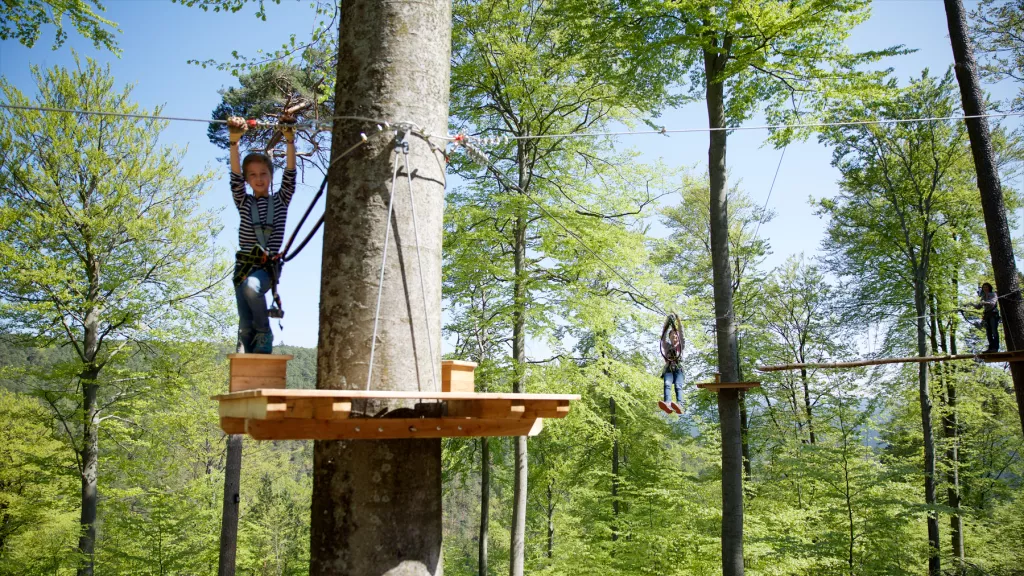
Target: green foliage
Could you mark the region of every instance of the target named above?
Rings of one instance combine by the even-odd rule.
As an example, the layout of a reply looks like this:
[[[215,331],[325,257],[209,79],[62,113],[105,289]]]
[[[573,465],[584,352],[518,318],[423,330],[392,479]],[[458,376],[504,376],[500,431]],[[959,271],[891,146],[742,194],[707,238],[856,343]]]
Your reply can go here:
[[[23,110],[4,110],[0,134],[0,176],[8,191],[0,201],[0,272],[5,280],[0,288],[0,325],[6,330],[71,344],[82,362],[103,366],[124,347],[105,345],[112,339],[130,343],[153,336],[180,334],[201,335],[217,330],[217,319],[197,312],[203,303],[212,302],[226,268],[213,247],[213,236],[220,228],[213,214],[200,212],[198,204],[212,175],[182,176],[179,165],[183,152],[157,143],[161,122]],[[9,103],[114,112],[146,113],[130,102],[131,86],[118,90],[108,71],[93,61],[77,62],[75,69],[33,70],[39,94],[33,102],[8,82],[0,81],[0,87]],[[85,325],[98,318],[99,330],[95,351],[83,339]]]
[[[980,71],[986,79],[996,82],[1006,79],[1021,82],[1024,78],[1021,73],[1024,68],[1024,7],[1018,2],[1003,0],[980,0],[971,12],[971,39],[979,56]],[[1012,109],[1019,110],[1024,106],[1024,91],[1019,91],[1017,96],[1010,103]]]
[[[77,543],[78,525],[75,503],[77,483],[69,472],[74,466],[60,441],[54,433],[45,407],[32,397],[0,388],[0,463],[0,546],[0,575],[54,574],[70,567],[71,552]]]
[[[115,23],[99,15],[105,10],[99,0],[5,0],[0,8],[0,40],[16,39],[26,47],[32,48],[39,37],[44,26],[52,25],[56,28],[53,47],[54,50],[62,46],[67,39],[66,22],[70,23],[83,37],[92,41],[95,47],[107,49],[116,54],[120,52],[116,44],[115,33],[120,32]]]

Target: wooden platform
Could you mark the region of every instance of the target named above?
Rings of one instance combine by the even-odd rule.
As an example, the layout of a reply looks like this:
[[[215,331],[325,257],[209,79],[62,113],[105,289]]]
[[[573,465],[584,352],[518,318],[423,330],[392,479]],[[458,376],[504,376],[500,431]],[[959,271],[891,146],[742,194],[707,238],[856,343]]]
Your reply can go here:
[[[222,430],[230,434],[246,434],[261,440],[316,439],[320,440],[427,438],[470,436],[534,436],[542,430],[544,418],[562,418],[568,414],[571,401],[580,399],[579,395],[481,393],[469,392],[419,392],[328,390],[252,389],[214,396],[219,403]],[[437,415],[429,417],[408,417],[418,411],[408,409],[398,410],[380,417],[369,417],[352,413],[353,400],[373,400],[418,401],[418,406],[429,408],[425,412]]]
[[[739,382],[721,382],[720,373],[715,373],[715,382],[702,383],[698,383],[695,385],[699,388],[717,392],[723,389],[740,389],[745,390],[761,386],[761,383],[753,381]]]
[[[1024,351],[1010,351],[991,353],[929,356],[923,356],[871,359],[844,362],[828,363],[798,363],[768,366],[759,366],[757,370],[763,372],[783,371],[810,368],[849,368],[875,365],[948,361],[974,360],[989,363],[1024,361]]]

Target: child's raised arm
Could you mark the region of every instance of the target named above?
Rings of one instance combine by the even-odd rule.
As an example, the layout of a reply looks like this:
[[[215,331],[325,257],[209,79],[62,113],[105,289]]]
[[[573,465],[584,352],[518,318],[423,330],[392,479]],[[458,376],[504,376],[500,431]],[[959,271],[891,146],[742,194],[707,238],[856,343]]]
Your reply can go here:
[[[294,127],[295,117],[289,114],[282,114],[279,118],[279,127],[286,143],[286,169],[293,170],[296,168],[296,153],[294,141],[295,139],[295,129]]]
[[[227,118],[227,125],[229,132],[229,147],[231,172],[241,175],[241,164],[238,143],[241,137],[248,128],[248,126],[244,118],[235,116]]]

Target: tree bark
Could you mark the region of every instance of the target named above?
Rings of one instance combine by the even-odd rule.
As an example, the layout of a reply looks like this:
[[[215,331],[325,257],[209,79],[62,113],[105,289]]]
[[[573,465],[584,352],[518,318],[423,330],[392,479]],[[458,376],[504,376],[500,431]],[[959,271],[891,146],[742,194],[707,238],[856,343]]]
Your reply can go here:
[[[478,576],[488,576],[488,571],[489,506],[490,488],[490,471],[489,438],[483,437],[481,441],[481,507],[479,537],[478,564]]]
[[[513,328],[512,354],[516,375],[513,385],[513,393],[524,393],[526,382],[525,318],[527,301],[526,254],[527,232],[527,214],[520,213],[516,218],[514,233],[514,245]],[[513,515],[510,533],[510,576],[523,576],[525,565],[525,536],[528,484],[528,467],[527,436],[515,437],[514,445],[514,464]],[[518,141],[517,154],[518,178],[518,186],[520,190],[526,191],[529,185],[526,144],[522,141]]]
[[[548,482],[546,495],[547,499],[547,545],[546,554],[548,559],[553,559],[553,546],[554,532],[553,515],[555,508],[553,497],[553,492],[554,480],[549,480]]]
[[[946,455],[947,463],[946,479],[947,483],[947,504],[954,512],[950,516],[951,540],[951,555],[955,564],[956,574],[961,575],[965,573],[965,555],[963,537],[963,519],[960,512],[961,502],[961,492],[959,478],[960,456],[959,450],[960,434],[957,407],[957,384],[955,380],[957,370],[953,364],[941,364],[940,386],[944,383],[944,392],[943,399],[945,406],[942,419],[943,433],[947,443]],[[941,322],[937,322],[937,315],[933,312],[933,322],[936,322],[939,335],[939,342],[942,353],[957,354],[955,318],[951,320],[949,330],[946,330]]]
[[[237,542],[237,531],[239,516],[240,494],[240,478],[243,443],[244,435],[227,435],[226,440],[226,456],[220,544],[218,571],[218,576],[234,576]]]
[[[314,446],[310,576],[344,574],[404,576],[442,575],[441,441],[411,439],[378,441],[317,441]],[[394,163],[405,166],[395,140],[379,136],[331,166],[324,222],[317,385],[319,389],[366,389],[370,353]],[[341,2],[335,109],[337,116],[379,118],[400,129],[403,121],[415,122],[426,133],[445,134],[448,116],[451,7],[449,0],[426,0],[410,3],[381,0],[354,0]],[[412,211],[404,167],[398,176],[385,271],[370,390],[434,390],[434,382],[440,382],[439,354],[441,281],[441,233],[444,180],[443,157],[420,138],[408,136],[409,156],[423,270],[418,263]],[[339,118],[333,126],[334,157],[377,124]],[[403,406],[368,400],[362,408],[367,415]],[[421,309],[420,274],[426,287],[427,310]],[[431,413],[431,405],[411,407],[418,413]]]
[[[741,390],[738,395],[739,408],[740,412],[740,423],[742,443],[741,447],[744,475],[745,481],[750,481],[752,477],[752,466],[750,461],[748,415],[745,401],[746,397],[745,391]],[[737,378],[740,382],[744,380],[744,376],[742,368],[742,364],[739,359],[739,344],[737,339]]]
[[[619,471],[619,445],[617,429],[617,413],[615,399],[609,397],[610,415],[610,420],[613,433],[612,456],[612,481],[611,488],[613,515],[613,522],[611,532],[611,540],[614,542],[618,540],[618,529],[619,507],[618,493]]]
[[[98,441],[99,407],[97,400],[98,388],[97,380],[99,369],[90,366],[80,377],[83,389],[83,438],[80,452],[81,468],[80,472],[81,482],[81,509],[80,522],[82,531],[79,540],[79,550],[82,555],[82,560],[77,572],[78,576],[92,576],[94,572],[94,556],[95,552],[97,507],[98,493],[97,489],[98,469]]]
[[[725,130],[715,130],[710,133],[709,160],[710,199],[710,225],[718,364],[723,382],[738,382],[737,346],[732,299],[732,286],[728,239],[729,226],[728,217],[726,155],[727,134]],[[737,389],[724,389],[717,394],[722,441],[722,559],[724,576],[740,576],[744,573],[743,558],[743,472],[742,437],[738,393]],[[707,105],[710,128],[726,128],[724,85],[717,79],[724,67],[731,42],[727,36],[720,51],[704,50]]]
[[[1021,297],[1010,231],[987,119],[975,118],[966,121],[977,177],[995,281],[998,294],[1007,350],[1024,350],[1024,301]],[[955,65],[955,72],[959,86],[965,116],[985,115],[984,95],[979,81],[973,47],[969,39],[966,14],[961,0],[944,0],[945,8]],[[1024,362],[1011,362],[1010,366],[1022,429],[1024,432]]]
[[[932,425],[932,406],[928,378],[928,364],[919,363],[919,398],[921,409],[924,451],[924,483],[926,504],[932,508],[936,502],[936,489],[935,485],[936,471],[934,436]],[[928,355],[927,331],[925,326],[927,311],[925,300],[925,279],[928,273],[920,266],[915,272],[914,298],[915,302],[918,354],[923,357]],[[941,559],[939,555],[939,528],[937,514],[933,511],[927,513],[927,528],[929,544],[929,576],[941,576]]]

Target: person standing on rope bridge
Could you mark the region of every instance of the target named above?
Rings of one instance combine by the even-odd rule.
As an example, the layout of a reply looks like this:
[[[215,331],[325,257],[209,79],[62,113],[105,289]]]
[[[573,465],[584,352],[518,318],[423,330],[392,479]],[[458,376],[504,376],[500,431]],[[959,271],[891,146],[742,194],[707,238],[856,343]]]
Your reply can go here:
[[[663,400],[658,403],[659,408],[668,414],[676,413],[682,415],[682,388],[684,379],[682,367],[683,350],[685,345],[680,319],[676,314],[669,314],[664,324],[660,340],[660,348],[661,354],[665,361],[665,366],[662,373],[664,388]],[[675,389],[676,402],[671,402],[671,387]]]
[[[231,170],[230,181],[233,199],[240,215],[239,244],[233,277],[239,318],[238,336],[245,353],[272,353],[273,339],[265,294],[270,290],[278,307],[273,310],[279,315],[279,299],[275,292],[281,268],[279,255],[284,235],[288,207],[295,190],[296,180],[296,154],[294,142],[294,119],[283,114],[278,125],[286,144],[286,165],[278,193],[271,194],[273,166],[271,159],[263,153],[250,153],[240,162],[239,141],[249,126],[244,118],[232,117],[227,120]],[[252,194],[246,194],[246,183],[252,190]]]
[[[975,308],[983,308],[983,313],[982,320],[986,331],[986,335],[988,342],[988,349],[983,353],[991,353],[998,352],[1000,345],[998,329],[1000,320],[998,305],[998,297],[990,283],[986,282],[981,287],[979,291],[981,302],[975,305]]]

